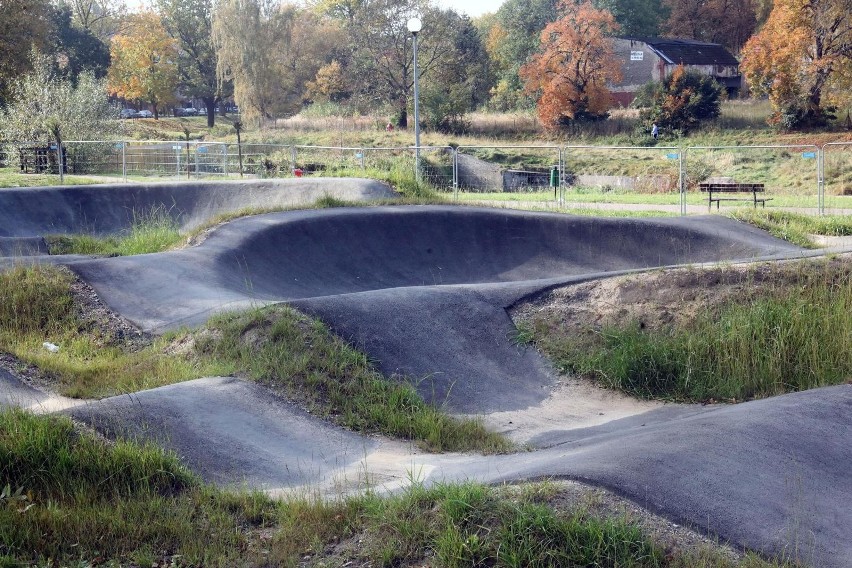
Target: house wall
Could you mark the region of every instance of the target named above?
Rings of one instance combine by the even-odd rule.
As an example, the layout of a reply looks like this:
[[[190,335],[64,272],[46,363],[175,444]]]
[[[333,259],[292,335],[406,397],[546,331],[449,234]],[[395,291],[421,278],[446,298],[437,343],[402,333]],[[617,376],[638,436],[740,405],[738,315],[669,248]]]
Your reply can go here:
[[[659,81],[676,69],[677,65],[668,63],[663,59],[646,44],[642,41],[619,38],[613,38],[614,55],[622,61],[622,80],[609,86],[615,106],[627,106],[634,100],[636,91],[642,86],[652,80]],[[687,65],[687,69],[692,69],[718,79],[728,89],[728,95],[733,97],[741,89],[739,68],[734,66],[700,65]]]
[[[645,43],[633,40],[614,38],[613,44],[615,56],[622,61],[622,80],[612,85],[610,90],[614,93],[633,93],[641,86],[652,80],[660,80],[664,75],[664,61]]]

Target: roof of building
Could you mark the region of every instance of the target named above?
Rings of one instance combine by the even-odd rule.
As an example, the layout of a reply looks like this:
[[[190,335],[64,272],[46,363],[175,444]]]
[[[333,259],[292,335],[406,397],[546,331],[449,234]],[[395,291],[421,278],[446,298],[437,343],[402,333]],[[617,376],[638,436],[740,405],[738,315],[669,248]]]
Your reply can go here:
[[[739,65],[738,60],[722,45],[718,44],[685,39],[646,37],[623,37],[623,39],[645,43],[663,59],[672,64],[697,65],[711,65],[734,66]]]

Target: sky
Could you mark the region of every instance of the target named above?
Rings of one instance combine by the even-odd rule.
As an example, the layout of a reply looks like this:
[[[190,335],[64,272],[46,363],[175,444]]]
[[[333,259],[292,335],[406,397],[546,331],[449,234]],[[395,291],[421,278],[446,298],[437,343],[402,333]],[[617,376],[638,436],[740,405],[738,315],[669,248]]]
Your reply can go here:
[[[453,8],[458,12],[463,12],[473,18],[481,15],[487,12],[496,12],[502,4],[504,0],[438,0],[437,3],[446,8]]]

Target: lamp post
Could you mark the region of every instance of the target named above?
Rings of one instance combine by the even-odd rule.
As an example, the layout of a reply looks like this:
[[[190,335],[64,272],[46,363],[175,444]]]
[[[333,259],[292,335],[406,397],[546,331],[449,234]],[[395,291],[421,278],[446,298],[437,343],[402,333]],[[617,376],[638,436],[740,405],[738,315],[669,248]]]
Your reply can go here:
[[[415,133],[415,156],[416,178],[419,183],[420,180],[420,132],[419,109],[419,94],[418,79],[417,56],[417,36],[422,28],[422,21],[417,17],[411,17],[407,23],[407,28],[413,37],[413,63],[414,85],[414,111]]]

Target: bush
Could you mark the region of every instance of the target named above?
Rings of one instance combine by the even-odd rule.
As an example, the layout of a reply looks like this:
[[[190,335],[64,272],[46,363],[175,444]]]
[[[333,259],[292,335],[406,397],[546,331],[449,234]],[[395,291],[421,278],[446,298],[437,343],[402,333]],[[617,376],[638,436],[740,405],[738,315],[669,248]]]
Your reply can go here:
[[[655,122],[662,131],[680,134],[686,134],[696,128],[702,121],[718,117],[720,113],[720,106],[723,90],[721,86],[712,78],[695,71],[686,71],[683,66],[679,66],[661,82],[659,88],[650,85],[644,89],[651,97],[651,107],[642,113],[642,118],[648,123]]]

